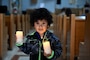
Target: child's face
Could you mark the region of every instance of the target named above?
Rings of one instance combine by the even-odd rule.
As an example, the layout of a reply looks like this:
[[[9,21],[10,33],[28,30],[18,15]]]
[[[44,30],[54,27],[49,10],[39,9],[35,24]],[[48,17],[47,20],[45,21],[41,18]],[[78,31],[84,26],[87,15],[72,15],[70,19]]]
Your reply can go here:
[[[44,20],[38,20],[38,21],[34,23],[34,27],[39,34],[42,34],[47,30],[48,26],[48,25],[47,21],[43,19]]]

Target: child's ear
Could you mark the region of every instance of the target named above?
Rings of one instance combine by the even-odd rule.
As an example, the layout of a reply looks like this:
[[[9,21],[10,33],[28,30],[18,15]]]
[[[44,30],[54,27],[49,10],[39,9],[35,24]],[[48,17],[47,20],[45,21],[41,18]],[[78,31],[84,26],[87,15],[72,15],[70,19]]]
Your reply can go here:
[[[49,26],[48,24],[47,28],[51,27]]]

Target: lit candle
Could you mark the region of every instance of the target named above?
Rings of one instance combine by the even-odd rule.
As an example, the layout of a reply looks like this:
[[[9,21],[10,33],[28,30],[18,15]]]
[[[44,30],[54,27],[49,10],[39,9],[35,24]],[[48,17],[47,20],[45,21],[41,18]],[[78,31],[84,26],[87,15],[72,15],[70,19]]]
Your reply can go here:
[[[16,31],[16,42],[19,43],[23,43],[23,31]]]
[[[51,54],[51,50],[50,43],[49,41],[44,41],[43,44],[44,52],[47,54]]]

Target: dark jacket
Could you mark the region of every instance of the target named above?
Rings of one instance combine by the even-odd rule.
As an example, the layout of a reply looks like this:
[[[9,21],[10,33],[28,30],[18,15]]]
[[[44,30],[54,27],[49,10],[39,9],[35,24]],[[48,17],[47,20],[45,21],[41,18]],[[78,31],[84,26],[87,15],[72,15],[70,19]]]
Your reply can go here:
[[[40,51],[41,55],[40,58],[41,56],[41,60],[56,60],[61,54],[62,50],[60,42],[58,38],[52,33],[48,31],[47,30],[46,39],[46,40],[50,41],[50,44],[51,48],[54,52],[54,56],[50,59],[48,59],[48,58],[44,56],[42,43],[42,39],[41,39],[39,34],[37,33],[39,32],[35,32],[31,34],[26,36],[27,40],[26,39],[25,43],[22,44],[24,45],[18,46],[20,49],[22,51],[27,54],[30,54],[30,60],[38,60],[39,52],[39,48],[42,50]],[[40,44],[41,42],[41,46],[40,48]],[[39,42],[40,42],[40,43],[39,44]]]

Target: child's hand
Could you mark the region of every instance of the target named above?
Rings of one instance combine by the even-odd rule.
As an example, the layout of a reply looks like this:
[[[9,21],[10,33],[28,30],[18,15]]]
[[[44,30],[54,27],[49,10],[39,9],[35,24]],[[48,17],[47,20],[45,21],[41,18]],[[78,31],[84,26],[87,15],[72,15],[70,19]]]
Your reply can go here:
[[[52,52],[52,49],[50,54],[46,54],[44,51],[44,56],[48,57],[51,56]]]

